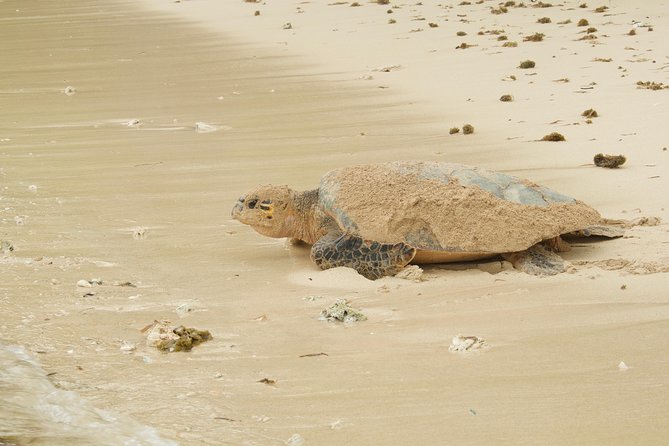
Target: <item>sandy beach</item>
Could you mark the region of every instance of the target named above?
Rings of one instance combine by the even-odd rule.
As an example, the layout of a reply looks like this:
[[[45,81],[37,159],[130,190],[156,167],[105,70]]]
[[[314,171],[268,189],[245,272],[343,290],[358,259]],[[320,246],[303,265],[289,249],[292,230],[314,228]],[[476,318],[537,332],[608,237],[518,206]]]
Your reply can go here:
[[[669,100],[669,3],[649,1],[560,2],[550,6],[541,2],[426,2],[246,1],[182,0],[25,2],[0,0],[0,294],[0,445],[176,444],[185,445],[405,445],[663,444],[669,435],[669,347],[669,216],[665,197],[669,187]],[[471,164],[523,177],[589,203],[607,218],[635,221],[622,239],[578,243],[562,255],[570,264],[568,272],[550,277],[531,276],[506,267],[501,261],[427,266],[420,282],[391,277],[371,281],[348,269],[317,270],[306,247],[264,237],[229,217],[237,198],[258,183],[288,184],[299,190],[315,188],[322,174],[338,166],[408,159]],[[163,353],[147,345],[143,329],[157,319],[210,331],[213,338],[188,352]],[[320,311],[343,297],[366,315],[367,321],[343,324],[319,320]],[[486,348],[456,353],[448,349],[456,335],[484,338]],[[595,167],[592,157],[599,152],[628,158],[618,170]],[[553,131],[565,136],[564,142],[540,141]],[[449,132],[472,124],[474,134]],[[518,68],[530,59],[535,68]]]

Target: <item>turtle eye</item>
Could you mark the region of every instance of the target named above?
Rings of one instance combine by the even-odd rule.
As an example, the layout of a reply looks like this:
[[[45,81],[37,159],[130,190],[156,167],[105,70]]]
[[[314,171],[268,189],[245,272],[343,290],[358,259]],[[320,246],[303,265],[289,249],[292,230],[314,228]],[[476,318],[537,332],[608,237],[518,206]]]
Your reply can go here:
[[[265,200],[263,200],[259,205],[260,209],[265,210],[263,211],[268,211],[272,209],[271,202],[272,204],[271,200],[267,199]]]
[[[253,199],[249,201],[248,202],[247,204],[249,209],[254,209],[258,201],[257,199]]]

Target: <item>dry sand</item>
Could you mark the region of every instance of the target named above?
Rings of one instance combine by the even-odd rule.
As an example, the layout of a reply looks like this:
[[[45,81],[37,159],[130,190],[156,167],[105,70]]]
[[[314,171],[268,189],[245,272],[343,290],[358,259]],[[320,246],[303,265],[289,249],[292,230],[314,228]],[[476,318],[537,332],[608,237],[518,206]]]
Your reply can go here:
[[[667,224],[633,227],[623,239],[577,246],[564,257],[575,265],[570,273],[543,279],[505,270],[498,263],[427,268],[420,284],[390,277],[372,283],[349,270],[316,271],[306,249],[263,238],[229,218],[237,196],[257,183],[289,184],[298,189],[314,188],[321,174],[334,166],[409,158],[474,164],[519,175],[584,201],[611,219],[655,216],[669,222],[665,198],[669,180],[666,124],[669,120],[669,91],[637,89],[636,81],[668,82],[669,14],[667,3],[611,1],[603,14],[569,1],[551,8],[509,8],[507,14],[490,14],[498,3],[361,3],[360,7],[328,2],[105,1],[24,2],[0,1],[0,239],[11,241],[15,249],[0,258],[0,340],[25,346],[59,388],[76,392],[89,405],[129,416],[179,444],[292,445],[445,444],[662,444],[668,436],[669,234]],[[157,318],[211,331],[214,339],[187,353],[162,354],[145,346],[141,329]],[[0,438],[18,431],[16,443],[77,444],[56,438],[39,418],[18,421],[10,405],[0,404]],[[367,316],[369,320],[345,326],[318,320],[319,311],[343,297]],[[450,339],[459,334],[484,338],[488,348],[469,354],[449,352]],[[626,155],[628,162],[617,171],[593,167],[591,158],[598,152]],[[10,398],[32,389],[30,381],[0,387]],[[496,35],[477,32],[503,29],[518,48],[504,48]],[[597,40],[582,41],[581,17],[597,29]],[[449,134],[448,129],[468,123],[476,127],[473,135]],[[553,130],[564,134],[567,142],[536,142]],[[587,125],[580,113],[592,107],[600,114]],[[77,288],[78,280],[100,278],[103,284]],[[544,32],[543,42],[523,42],[523,36]],[[525,59],[537,61],[534,70],[516,68]],[[100,444],[119,444],[115,439],[100,436]],[[498,101],[503,93],[513,95],[513,102]]]

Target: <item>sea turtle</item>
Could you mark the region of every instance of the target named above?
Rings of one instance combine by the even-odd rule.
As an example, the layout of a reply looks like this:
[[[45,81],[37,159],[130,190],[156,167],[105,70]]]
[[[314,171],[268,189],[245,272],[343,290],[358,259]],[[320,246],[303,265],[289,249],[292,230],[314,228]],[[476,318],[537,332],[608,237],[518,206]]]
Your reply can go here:
[[[622,235],[622,230],[606,226],[598,212],[582,202],[526,180],[505,174],[459,164],[436,162],[399,161],[395,162],[346,167],[330,171],[322,177],[319,188],[301,192],[293,190],[286,186],[259,186],[240,198],[232,209],[232,218],[252,227],[261,234],[276,238],[287,237],[311,244],[311,258],[322,269],[342,266],[351,267],[370,280],[396,274],[411,262],[419,264],[464,261],[501,256],[512,262],[515,267],[531,274],[550,275],[565,271],[564,261],[554,252],[569,249],[559,235],[580,231],[581,235],[599,235],[614,237]]]

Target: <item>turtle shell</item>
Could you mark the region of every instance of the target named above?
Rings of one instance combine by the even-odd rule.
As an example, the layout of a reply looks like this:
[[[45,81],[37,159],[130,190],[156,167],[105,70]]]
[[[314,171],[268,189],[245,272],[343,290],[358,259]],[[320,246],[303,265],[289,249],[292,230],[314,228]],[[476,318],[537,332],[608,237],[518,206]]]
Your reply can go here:
[[[457,253],[500,253],[522,251],[539,242],[598,223],[601,218],[597,211],[577,200],[520,178],[475,167],[452,163],[401,161],[389,163],[347,167],[331,171],[323,176],[319,189],[319,200],[322,210],[334,218],[344,231],[358,235],[366,239],[386,243],[405,242],[421,250]]]

